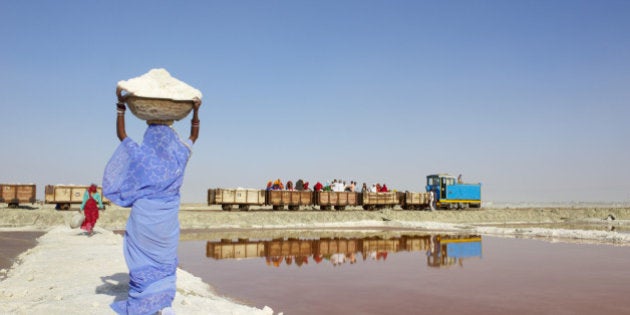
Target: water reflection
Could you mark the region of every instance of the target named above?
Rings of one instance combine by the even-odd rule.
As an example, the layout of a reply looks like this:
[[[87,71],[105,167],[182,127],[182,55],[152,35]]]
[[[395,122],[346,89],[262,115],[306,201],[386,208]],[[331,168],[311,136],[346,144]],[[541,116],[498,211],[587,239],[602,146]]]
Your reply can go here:
[[[361,261],[366,262],[370,261],[385,262],[389,256],[404,252],[424,252],[426,256],[426,264],[431,267],[447,267],[456,265],[462,266],[465,259],[482,256],[481,235],[404,235],[387,239],[377,237],[355,238],[331,238],[301,239],[295,238],[264,240],[239,239],[235,240],[225,239],[218,241],[208,241],[206,245],[206,257],[217,259],[243,259],[264,257],[268,266],[278,267],[282,265],[302,267],[310,262],[317,264],[340,266],[347,264],[351,265]]]

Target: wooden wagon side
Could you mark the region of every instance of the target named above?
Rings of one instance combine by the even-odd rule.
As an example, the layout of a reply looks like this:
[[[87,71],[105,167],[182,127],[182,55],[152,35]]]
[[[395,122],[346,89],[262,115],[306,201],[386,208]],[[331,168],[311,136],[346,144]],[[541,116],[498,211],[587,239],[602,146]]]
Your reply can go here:
[[[254,189],[225,189],[217,188],[217,189],[208,189],[208,205],[221,205],[223,210],[230,210],[235,206],[244,211],[249,210],[250,206],[263,206],[266,202],[265,191]]]
[[[81,204],[83,200],[83,196],[85,192],[89,187],[89,185],[47,185],[45,188],[45,198],[44,202],[47,204],[56,204],[56,209],[61,210],[69,210],[72,204]],[[102,195],[102,187],[97,187],[97,191],[101,194],[103,205],[110,205],[111,201]]]
[[[320,206],[320,210],[331,210],[333,207],[337,210],[344,210],[348,206],[356,206],[359,204],[359,200],[358,193],[354,192],[339,192],[325,191],[315,192],[315,203]]]
[[[29,203],[34,204],[36,201],[36,184],[0,184],[0,202],[7,203],[9,207],[17,207],[21,203]]]
[[[284,208],[284,206],[288,206],[289,210],[299,210],[299,206],[309,206],[313,204],[313,191],[297,191],[275,190],[267,191],[267,204],[272,206],[274,210],[280,210]]]
[[[361,196],[363,208],[366,210],[382,209],[388,207],[393,208],[400,203],[398,195],[396,192],[362,192]]]

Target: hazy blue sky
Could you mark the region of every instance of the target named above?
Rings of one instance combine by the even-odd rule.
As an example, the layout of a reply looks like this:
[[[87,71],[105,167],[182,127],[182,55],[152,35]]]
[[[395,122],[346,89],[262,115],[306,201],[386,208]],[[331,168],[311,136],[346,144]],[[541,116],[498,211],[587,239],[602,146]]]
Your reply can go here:
[[[630,1],[112,1],[0,1],[0,87],[1,125],[0,183],[37,183],[40,199],[46,184],[84,184],[101,181],[104,167],[119,142],[115,133],[115,83],[143,74],[153,68],[162,68],[205,93],[200,113],[201,133],[188,166],[182,193],[184,202],[205,202],[208,187],[237,187],[262,188],[269,179],[323,181],[335,178],[371,183],[380,182],[399,190],[424,191],[425,175],[437,173],[463,174],[464,181],[483,182],[482,197],[488,201],[630,201],[630,123]],[[139,143],[146,125],[128,112],[128,134]],[[188,117],[174,125],[183,137],[189,136]]]

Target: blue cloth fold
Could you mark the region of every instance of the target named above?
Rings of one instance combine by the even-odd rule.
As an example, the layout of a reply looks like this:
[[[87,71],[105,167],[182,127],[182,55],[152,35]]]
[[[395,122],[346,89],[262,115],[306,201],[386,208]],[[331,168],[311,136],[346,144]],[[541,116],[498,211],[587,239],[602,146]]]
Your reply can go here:
[[[177,249],[179,234],[178,212],[180,203],[179,191],[182,184],[185,168],[191,153],[192,142],[183,143],[172,128],[162,125],[150,125],[145,133],[142,144],[138,145],[129,138],[123,140],[107,164],[103,178],[103,194],[117,205],[132,208],[126,227],[123,249],[130,276],[128,300],[115,302],[110,306],[119,314],[153,314],[163,308],[170,306],[175,296],[176,285]]]

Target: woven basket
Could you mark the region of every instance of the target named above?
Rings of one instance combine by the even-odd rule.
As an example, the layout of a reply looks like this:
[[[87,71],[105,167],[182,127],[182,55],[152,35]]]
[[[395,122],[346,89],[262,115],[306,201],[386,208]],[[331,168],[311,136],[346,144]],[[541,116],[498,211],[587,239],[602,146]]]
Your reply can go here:
[[[134,115],[140,119],[145,120],[149,123],[154,124],[166,124],[170,125],[174,121],[180,120],[188,115],[191,111],[193,107],[193,100],[177,100],[162,98],[155,98],[141,97],[133,95],[129,95],[125,100],[129,108]]]

